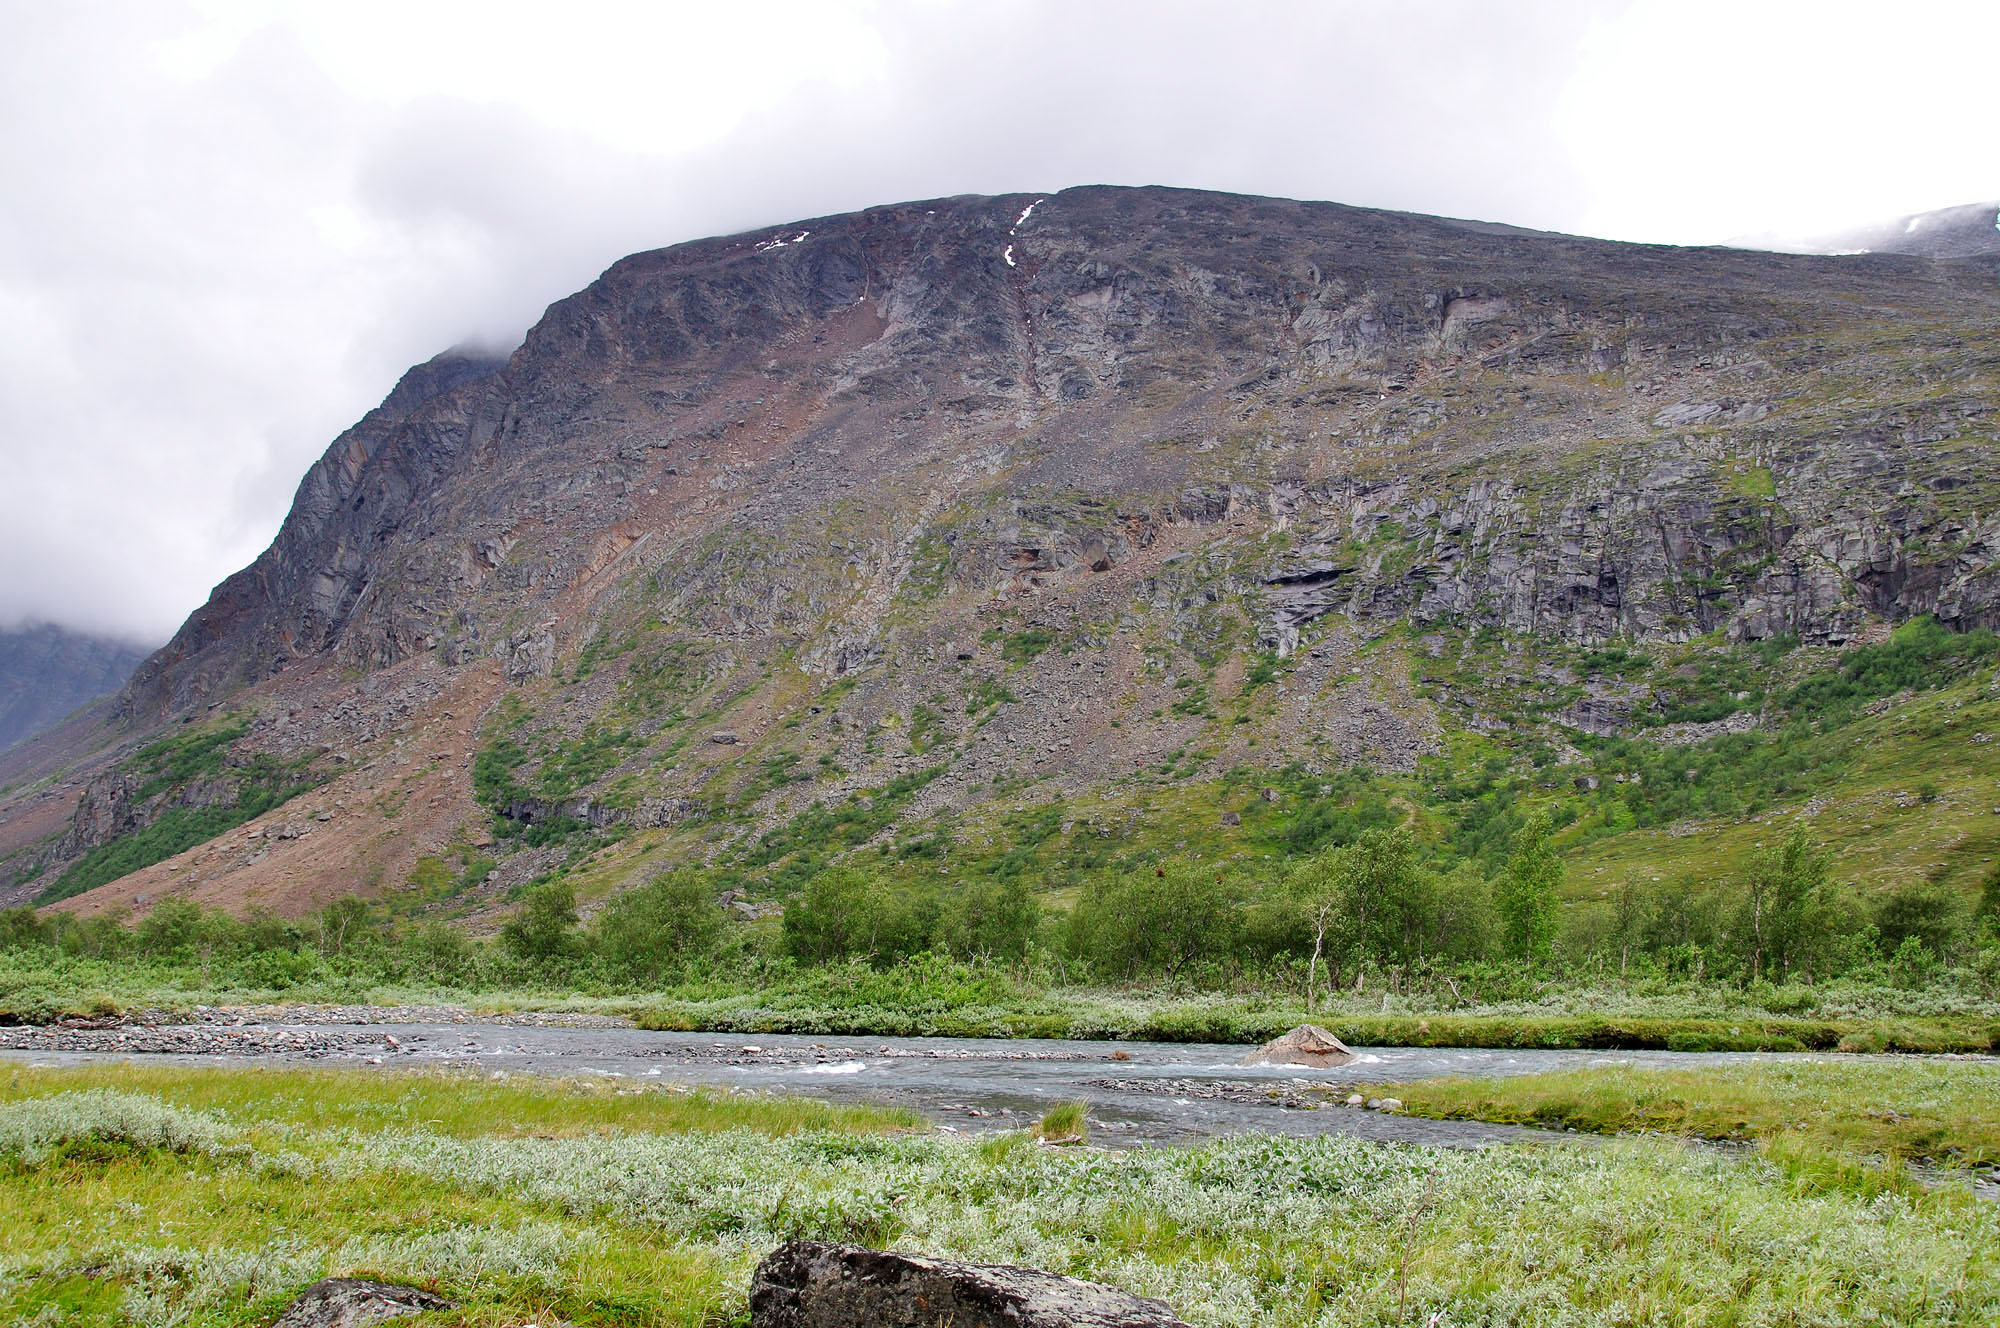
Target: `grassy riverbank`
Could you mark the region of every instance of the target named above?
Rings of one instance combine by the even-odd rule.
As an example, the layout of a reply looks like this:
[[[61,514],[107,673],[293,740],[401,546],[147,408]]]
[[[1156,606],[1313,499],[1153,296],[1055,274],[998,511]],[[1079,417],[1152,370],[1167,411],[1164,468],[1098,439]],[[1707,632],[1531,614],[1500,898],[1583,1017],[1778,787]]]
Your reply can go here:
[[[714,1001],[664,1003],[639,1011],[634,1022],[651,1029],[745,1033],[1005,1037],[1253,1044],[1269,1041],[1310,1018],[1352,1045],[1567,1049],[1651,1049],[1689,1051],[1830,1051],[1985,1052],[2000,1048],[2000,1025],[1983,1018],[1916,1017],[1807,1019],[1770,1015],[1674,1016],[1573,1014],[1504,1011],[1386,1014],[1322,1012],[1309,1016],[1300,1004],[1222,998],[1144,999],[1093,992],[1065,992],[1019,1006],[975,1005],[956,1008],[869,1005],[824,1007],[789,1003],[768,993]]]
[[[2000,1167],[2000,1064],[1929,1060],[1886,1062],[1828,1060],[1677,1069],[1612,1066],[1502,1079],[1441,1079],[1368,1086],[1371,1095],[1398,1097],[1408,1112],[1429,1117],[1524,1124],[1608,1134],[1657,1133],[1722,1141],[1745,1142],[1796,1156],[1808,1151],[1842,1159],[1909,1160],[1951,1166]]]
[[[650,989],[608,985],[583,989],[527,983],[493,986],[386,983],[365,971],[276,986],[233,980],[197,966],[0,950],[0,1022],[48,1023],[64,1017],[114,1017],[123,1012],[151,1010],[182,1018],[199,1006],[298,1004],[454,1006],[480,1012],[567,1011],[628,1017],[647,1028],[751,1034],[926,1035],[1258,1043],[1311,1019],[1354,1045],[1706,1050],[1986,1052],[2000,1048],[2000,1003],[1958,986],[1906,988],[1847,980],[1807,986],[1612,979],[1567,986],[1505,977],[1480,990],[1438,982],[1401,991],[1352,993],[1309,1010],[1295,991],[1272,988],[1211,991],[1164,985],[1088,986],[1035,977],[1014,968],[921,955],[884,968],[859,962],[685,980]]]
[[[1241,1138],[1190,1150],[1046,1150],[1014,1135],[973,1143],[907,1130],[893,1115],[609,1085],[304,1071],[94,1069],[0,1073],[0,1319],[48,1325],[246,1325],[267,1322],[299,1288],[325,1274],[352,1272],[418,1282],[462,1302],[454,1324],[740,1324],[749,1268],[779,1240],[807,1235],[1023,1263],[1109,1280],[1167,1298],[1194,1325],[1377,1325],[1448,1320],[1497,1324],[1775,1323],[1973,1324],[2000,1316],[2000,1211],[1951,1190],[1882,1193],[1837,1174],[1808,1175],[1763,1157],[1691,1152],[1664,1141],[1458,1153],[1347,1142]]]

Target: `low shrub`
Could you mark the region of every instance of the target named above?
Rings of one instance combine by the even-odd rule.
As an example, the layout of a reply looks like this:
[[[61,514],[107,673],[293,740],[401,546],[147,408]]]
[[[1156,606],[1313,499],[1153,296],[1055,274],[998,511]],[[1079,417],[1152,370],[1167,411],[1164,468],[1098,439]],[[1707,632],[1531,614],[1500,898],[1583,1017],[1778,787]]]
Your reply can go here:
[[[222,1153],[236,1132],[213,1116],[172,1106],[150,1096],[103,1089],[90,1089],[27,1099],[0,1107],[0,1155],[30,1168],[69,1155],[99,1156],[103,1151],[139,1151],[155,1149],[179,1153]]]

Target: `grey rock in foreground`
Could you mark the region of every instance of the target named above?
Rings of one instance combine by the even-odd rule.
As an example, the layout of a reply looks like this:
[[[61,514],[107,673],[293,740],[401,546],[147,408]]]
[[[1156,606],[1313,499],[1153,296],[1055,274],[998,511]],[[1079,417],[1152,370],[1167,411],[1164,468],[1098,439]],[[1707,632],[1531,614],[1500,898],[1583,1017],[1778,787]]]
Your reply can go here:
[[[452,1302],[417,1288],[351,1278],[328,1278],[308,1287],[274,1324],[272,1328],[364,1328],[424,1312],[456,1308]]]
[[[1166,1303],[1105,1285],[1021,1267],[973,1264],[815,1241],[796,1241],[777,1248],[756,1269],[750,1296],[753,1328],[1059,1328],[1187,1328]]]

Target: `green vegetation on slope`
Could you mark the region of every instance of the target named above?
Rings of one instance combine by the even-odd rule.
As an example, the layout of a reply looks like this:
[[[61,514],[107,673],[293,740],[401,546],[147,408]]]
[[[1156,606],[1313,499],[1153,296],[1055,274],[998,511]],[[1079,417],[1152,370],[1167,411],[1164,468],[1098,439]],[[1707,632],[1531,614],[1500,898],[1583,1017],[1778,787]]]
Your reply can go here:
[[[234,760],[230,748],[248,732],[247,721],[235,720],[210,728],[177,734],[138,750],[121,769],[136,784],[131,797],[135,806],[204,781],[215,781],[234,791],[228,800],[212,800],[200,805],[169,805],[157,811],[138,829],[91,848],[35,897],[38,904],[55,903],[176,855],[283,804],[316,784],[303,762],[281,762],[262,754]]]
[[[1984,676],[1997,651],[1991,633],[1952,634],[1928,619],[1846,652],[1801,650],[1788,643],[1568,647],[1494,631],[1437,634],[1407,653],[1456,695],[1503,686],[1521,708],[1513,727],[1487,737],[1458,733],[1414,775],[1220,764],[1193,741],[1111,787],[1056,797],[999,780],[988,801],[911,819],[916,796],[948,767],[944,760],[798,809],[750,838],[748,806],[811,777],[800,740],[716,759],[716,817],[683,831],[600,831],[554,814],[558,795],[588,792],[642,742],[624,728],[536,729],[531,702],[512,692],[488,719],[472,778],[500,836],[567,847],[571,860],[509,895],[519,908],[496,944],[465,942],[440,923],[399,928],[366,909],[298,924],[202,922],[173,947],[67,922],[15,926],[22,952],[140,956],[179,990],[347,991],[372,986],[640,995],[680,991],[659,1005],[663,1021],[766,1020],[774,1027],[936,1027],[929,998],[834,1008],[851,964],[892,971],[934,956],[1002,978],[990,1012],[952,1014],[958,1029],[1091,1029],[1097,998],[1050,995],[1126,986],[1157,1007],[1203,993],[1363,1016],[1365,990],[1404,1003],[1373,1036],[1428,1041],[1398,1019],[1508,1003],[1517,988],[1575,992],[1655,982],[1687,990],[1787,991],[1745,1033],[1699,1009],[1676,1009],[1668,1026],[1632,1023],[1646,1011],[1622,1004],[1609,1030],[1563,1011],[1461,1035],[1480,1042],[1583,1045],[1983,1047],[2000,987],[2000,910],[1974,903],[2000,839],[1985,799],[1983,733],[2000,730],[2000,695]],[[1632,709],[1641,737],[1599,738],[1570,730],[1566,755],[1545,736],[1586,679]],[[449,909],[492,865],[467,847],[460,872],[439,856],[421,862],[398,911]],[[231,728],[148,748],[149,778],[185,781],[219,765]],[[1643,735],[1738,714],[1758,708],[1764,727],[1671,745]],[[1901,993],[1862,1016],[1825,1016],[1828,984]],[[729,919],[712,903],[729,890],[785,904],[783,921]],[[90,1003],[93,991],[41,982],[8,997],[24,1009]],[[670,906],[648,882],[697,851],[715,864],[686,876]],[[1879,880],[1885,855],[1923,865],[1865,888],[1853,867],[1868,852]],[[1191,1015],[1185,1025],[1256,1032],[1262,1017]],[[911,750],[941,719],[929,703],[910,712]],[[1878,1027],[1886,1010],[1965,1023]],[[632,844],[588,862],[583,852],[627,833]],[[1173,1036],[1146,1015],[1112,1024]],[[142,840],[113,841],[100,854],[148,851]],[[760,1014],[738,999],[759,989],[774,994]],[[1769,811],[1818,790],[1798,815]],[[721,675],[704,685],[738,695],[741,684]],[[837,701],[853,675],[814,695]]]
[[[1869,714],[1869,703],[1885,704],[1900,694],[1954,690],[1955,703],[1992,704],[1976,687],[1954,688],[2000,657],[2000,643],[1990,631],[1953,634],[1929,618],[1899,628],[1888,641],[1840,653],[1799,651],[1783,639],[1750,646],[1649,647],[1649,654],[1619,646],[1572,652],[1491,631],[1467,637],[1462,655],[1424,664],[1422,681],[1446,685],[1509,719],[1512,729],[1494,741],[1461,744],[1451,757],[1425,762],[1427,797],[1454,822],[1448,842],[1462,856],[1494,858],[1499,840],[1519,826],[1521,801],[1544,797],[1560,778],[1572,843],[1705,818],[1748,818],[1841,787],[1898,726]],[[1629,736],[1597,737],[1555,723],[1584,693],[1582,679],[1607,689],[1635,727]],[[1665,725],[1714,724],[1737,715],[1761,715],[1762,726],[1682,743],[1660,742]],[[1572,743],[1583,760],[1557,764],[1556,740]],[[1971,738],[1978,716],[1959,716]],[[1916,735],[1894,734],[1904,746]]]

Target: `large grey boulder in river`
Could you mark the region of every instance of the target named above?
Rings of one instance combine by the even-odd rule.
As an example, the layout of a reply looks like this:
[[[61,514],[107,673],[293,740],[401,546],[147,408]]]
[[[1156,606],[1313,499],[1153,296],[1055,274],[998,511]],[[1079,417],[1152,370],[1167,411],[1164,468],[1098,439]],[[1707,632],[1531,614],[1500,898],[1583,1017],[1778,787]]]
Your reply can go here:
[[[1313,1068],[1327,1068],[1342,1065],[1354,1059],[1354,1054],[1332,1033],[1316,1025],[1306,1024],[1297,1027],[1245,1056],[1241,1063],[1245,1065],[1295,1065]]]
[[[1021,1267],[973,1264],[815,1241],[795,1241],[777,1248],[756,1268],[750,1296],[753,1328],[927,1328],[938,1323],[958,1328],[1188,1328],[1166,1303],[1106,1285]]]

